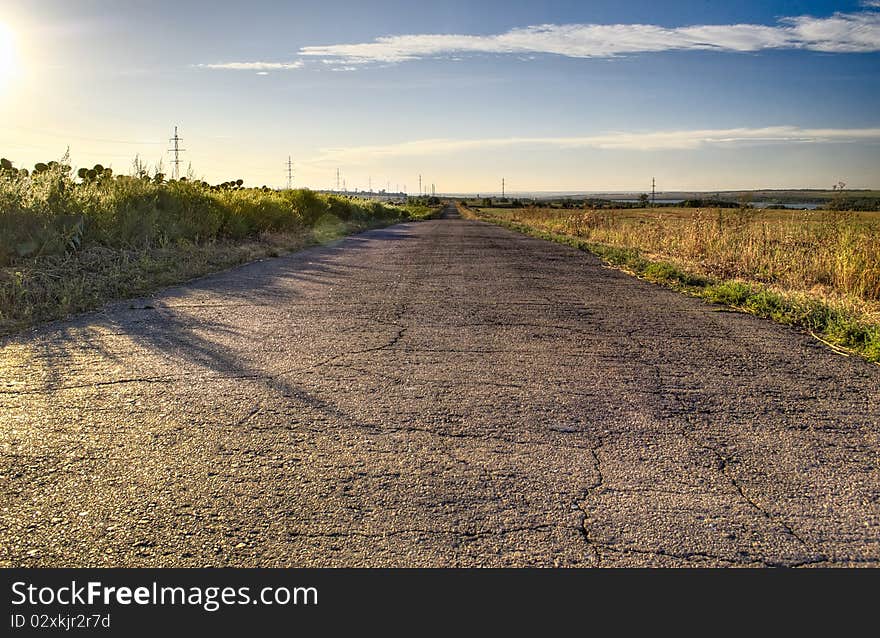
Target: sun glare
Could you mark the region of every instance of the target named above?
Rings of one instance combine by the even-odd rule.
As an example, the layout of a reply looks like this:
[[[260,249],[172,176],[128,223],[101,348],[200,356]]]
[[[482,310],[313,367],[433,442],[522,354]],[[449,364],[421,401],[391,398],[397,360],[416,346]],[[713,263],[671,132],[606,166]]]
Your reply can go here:
[[[0,90],[5,89],[18,68],[17,66],[15,40],[13,32],[7,25],[0,23]]]

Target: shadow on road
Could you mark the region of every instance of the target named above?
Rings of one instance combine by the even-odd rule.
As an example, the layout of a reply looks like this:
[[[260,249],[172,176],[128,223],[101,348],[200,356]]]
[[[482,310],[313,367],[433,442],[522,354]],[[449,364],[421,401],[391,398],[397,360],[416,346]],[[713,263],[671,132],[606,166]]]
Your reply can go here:
[[[252,306],[255,313],[282,300],[288,304],[299,295],[302,282],[312,286],[332,285],[341,276],[367,267],[358,266],[350,257],[378,242],[406,240],[412,236],[409,222],[338,240],[327,246],[312,248],[275,259],[261,260],[164,290],[152,297],[112,303],[97,313],[88,313],[67,321],[50,324],[30,333],[15,335],[0,341],[0,352],[12,353],[21,374],[6,369],[2,377],[26,377],[29,391],[50,391],[64,387],[73,370],[82,370],[92,361],[92,380],[96,384],[117,382],[120,373],[137,378],[141,373],[131,369],[133,350],[142,349],[169,359],[169,374],[176,374],[174,363],[190,364],[222,377],[256,380],[281,394],[349,423],[351,417],[297,385],[286,380],[283,372],[270,372],[248,363],[246,349],[234,347],[236,342],[251,346],[258,337],[245,327],[212,316],[204,311],[213,307]],[[106,376],[96,369],[95,362],[109,363]],[[337,258],[344,254],[347,258],[344,267],[337,265]],[[162,376],[164,370],[156,369],[150,375]]]

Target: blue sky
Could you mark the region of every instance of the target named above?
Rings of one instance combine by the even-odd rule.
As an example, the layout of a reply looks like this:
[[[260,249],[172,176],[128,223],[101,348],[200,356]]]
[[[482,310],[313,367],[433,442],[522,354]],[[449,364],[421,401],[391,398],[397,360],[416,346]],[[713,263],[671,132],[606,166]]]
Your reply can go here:
[[[493,192],[504,175],[511,190],[645,190],[655,175],[662,190],[829,186],[843,179],[851,187],[880,187],[880,6],[880,2],[446,2],[201,2],[17,1],[0,0],[0,153],[25,166],[59,156],[69,144],[74,165],[103,163],[125,172],[136,153],[151,163],[168,162],[167,139],[178,124],[195,174],[213,181],[242,177],[251,185],[283,186],[285,158],[293,155],[298,186],[330,187],[338,167],[348,186],[417,190],[418,174],[442,192]]]

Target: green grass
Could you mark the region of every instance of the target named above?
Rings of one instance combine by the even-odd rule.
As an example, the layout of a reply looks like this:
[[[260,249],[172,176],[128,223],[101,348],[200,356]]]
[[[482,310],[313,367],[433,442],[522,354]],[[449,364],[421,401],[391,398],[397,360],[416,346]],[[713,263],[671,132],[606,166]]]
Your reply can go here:
[[[880,362],[880,323],[872,316],[854,306],[830,302],[803,292],[776,290],[763,283],[708,277],[701,273],[690,272],[678,265],[649,257],[638,248],[616,246],[592,242],[570,235],[550,232],[524,222],[515,222],[472,209],[463,211],[466,216],[482,219],[531,236],[564,244],[595,254],[606,263],[650,282],[666,286],[709,302],[723,305],[783,324],[807,330],[831,346],[855,352],[873,362]]]
[[[418,203],[408,203],[403,208],[408,218],[412,220],[421,221],[435,218],[442,212],[443,206],[431,206]]]

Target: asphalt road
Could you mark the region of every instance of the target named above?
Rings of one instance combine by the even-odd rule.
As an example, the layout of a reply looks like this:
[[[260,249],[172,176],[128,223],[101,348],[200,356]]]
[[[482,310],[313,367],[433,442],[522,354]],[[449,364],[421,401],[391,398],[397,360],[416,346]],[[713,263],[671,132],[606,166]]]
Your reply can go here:
[[[450,215],[446,219],[393,226],[285,257],[259,262],[0,341],[0,565],[13,566],[592,566],[880,565],[880,366],[841,356],[797,331],[719,308],[631,278],[576,250]]]

